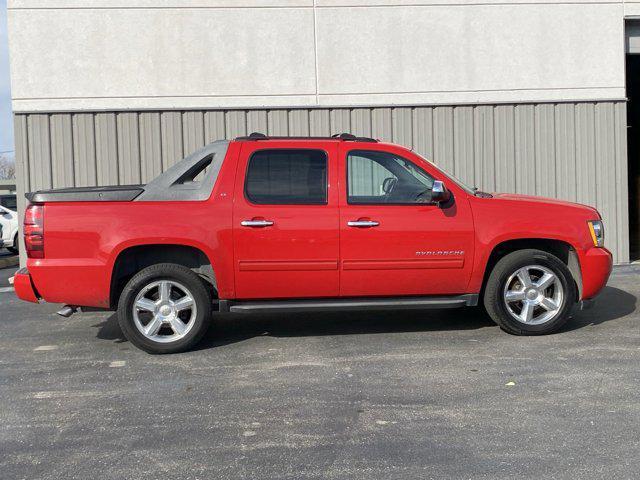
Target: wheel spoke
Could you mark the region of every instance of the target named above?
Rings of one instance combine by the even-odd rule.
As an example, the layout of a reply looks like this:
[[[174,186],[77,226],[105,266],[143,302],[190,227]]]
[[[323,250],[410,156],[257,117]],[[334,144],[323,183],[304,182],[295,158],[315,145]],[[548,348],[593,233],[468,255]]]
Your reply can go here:
[[[157,334],[162,324],[162,320],[157,316],[153,316],[155,317],[145,326],[144,330],[146,335],[148,336],[152,336]]]
[[[525,299],[525,294],[524,290],[520,290],[518,291],[514,290],[510,290],[505,293],[505,300],[510,303],[512,302],[521,301]]]
[[[160,299],[162,303],[167,303],[170,299],[171,290],[171,286],[170,282],[166,281],[164,281],[160,283],[159,288],[159,299]]]
[[[555,276],[552,274],[548,273],[544,273],[544,275],[536,282],[535,286],[540,290],[544,290],[550,287],[555,281]]]
[[[522,310],[519,316],[522,321],[525,322],[530,322],[533,317],[534,310],[534,306],[531,303],[527,302],[523,302]]]
[[[527,268],[521,268],[517,273],[517,277],[522,285],[523,287],[528,288],[532,286],[533,284]]]
[[[170,320],[171,329],[172,328],[175,334],[179,335],[183,335],[186,330],[187,326],[180,319],[176,317],[175,317]]]
[[[541,306],[548,311],[554,311],[558,309],[558,304],[557,306],[556,302],[549,298],[545,297],[546,298],[543,298],[540,304],[540,306]]]
[[[135,304],[137,308],[143,310],[151,312],[155,312],[156,305],[153,301],[143,297],[136,301]]]
[[[192,307],[194,303],[193,299],[188,295],[187,295],[177,300],[174,304],[174,306],[178,312],[188,309]]]

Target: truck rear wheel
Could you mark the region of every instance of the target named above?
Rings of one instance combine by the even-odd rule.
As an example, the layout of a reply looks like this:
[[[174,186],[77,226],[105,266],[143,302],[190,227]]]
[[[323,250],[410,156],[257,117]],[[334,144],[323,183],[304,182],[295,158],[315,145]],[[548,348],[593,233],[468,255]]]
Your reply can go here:
[[[554,332],[566,323],[577,296],[575,285],[572,275],[565,264],[552,254],[539,250],[527,249],[510,253],[498,261],[488,279],[484,296],[484,303],[489,316],[504,330],[515,335],[540,335]]]
[[[8,250],[15,255],[17,255],[19,252],[19,244],[18,237],[17,232],[13,239],[12,245],[11,247],[7,247]]]
[[[192,348],[202,337],[206,331],[211,317],[211,299],[210,294],[197,274],[184,266],[168,263],[163,263],[150,266],[142,270],[131,278],[122,291],[118,304],[118,322],[125,336],[133,345],[147,352],[156,354],[181,352]]]

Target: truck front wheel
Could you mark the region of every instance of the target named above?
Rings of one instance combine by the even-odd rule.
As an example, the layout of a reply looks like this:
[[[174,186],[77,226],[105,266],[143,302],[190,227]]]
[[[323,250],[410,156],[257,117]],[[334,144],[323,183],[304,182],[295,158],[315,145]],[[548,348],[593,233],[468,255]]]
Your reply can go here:
[[[147,352],[156,354],[181,352],[192,348],[202,337],[206,331],[211,315],[211,299],[210,294],[197,274],[184,266],[168,263],[163,263],[150,266],[142,270],[132,277],[123,289],[118,304],[118,318],[119,324],[126,338],[137,347]]]
[[[566,265],[552,254],[536,249],[514,251],[500,259],[492,270],[486,285],[484,297],[485,308],[490,316],[503,330],[516,335],[538,335],[547,334],[557,330],[567,321],[577,295],[572,275]]]

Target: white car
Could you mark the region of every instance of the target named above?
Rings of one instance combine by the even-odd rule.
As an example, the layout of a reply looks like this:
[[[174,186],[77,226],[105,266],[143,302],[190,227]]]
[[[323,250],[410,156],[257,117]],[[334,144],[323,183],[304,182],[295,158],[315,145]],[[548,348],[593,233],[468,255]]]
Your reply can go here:
[[[18,248],[19,244],[18,237],[18,213],[3,206],[0,206],[0,223],[2,235],[0,239],[0,247],[5,247],[13,253],[18,253]]]

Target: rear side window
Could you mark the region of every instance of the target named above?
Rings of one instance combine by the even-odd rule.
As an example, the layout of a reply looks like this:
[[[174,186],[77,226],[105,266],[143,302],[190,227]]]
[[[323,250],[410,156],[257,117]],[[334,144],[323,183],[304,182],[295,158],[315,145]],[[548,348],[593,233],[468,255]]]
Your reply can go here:
[[[252,203],[273,205],[282,204],[321,205],[327,203],[327,156],[325,152],[318,150],[292,149],[257,151],[250,157],[245,184],[245,195]]]

